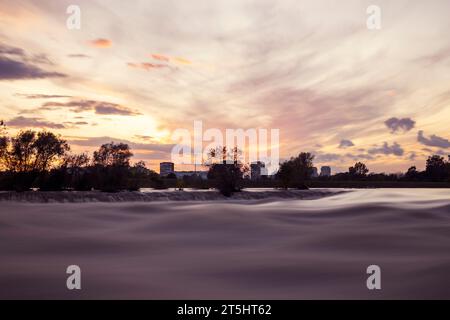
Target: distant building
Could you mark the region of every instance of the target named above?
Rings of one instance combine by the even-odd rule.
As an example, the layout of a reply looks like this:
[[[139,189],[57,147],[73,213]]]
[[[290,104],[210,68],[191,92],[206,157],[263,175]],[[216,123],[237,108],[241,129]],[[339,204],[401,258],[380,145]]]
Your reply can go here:
[[[331,168],[328,166],[322,166],[321,169],[320,176],[327,177],[331,176]]]
[[[189,177],[196,175],[202,179],[202,180],[206,180],[207,179],[208,171],[175,171],[174,173],[177,178],[177,179],[181,179],[186,176]]]
[[[250,167],[251,169],[251,179],[253,180],[257,180],[261,178],[261,176],[266,175],[267,175],[265,168],[265,163],[260,161],[255,162],[251,163]]]
[[[161,162],[160,165],[160,176],[166,176],[171,173],[174,173],[174,163],[172,162]]]
[[[315,178],[318,177],[318,171],[317,167],[313,167],[312,170],[311,177]]]

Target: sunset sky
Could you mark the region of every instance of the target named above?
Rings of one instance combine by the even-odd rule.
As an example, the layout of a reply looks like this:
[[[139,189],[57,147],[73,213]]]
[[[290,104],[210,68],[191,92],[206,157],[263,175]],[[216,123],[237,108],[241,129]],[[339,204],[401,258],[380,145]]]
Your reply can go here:
[[[331,165],[334,172],[344,170],[357,161],[364,161],[371,171],[399,172],[413,165],[423,168],[426,157],[432,154],[450,155],[450,18],[450,0],[422,1],[332,1],[200,0],[180,1],[162,0],[130,1],[0,0],[0,113],[10,133],[29,128],[50,130],[61,134],[72,146],[74,152],[91,151],[101,144],[112,140],[129,142],[137,160],[143,160],[155,170],[160,160],[170,160],[170,152],[174,143],[169,137],[176,128],[192,129],[194,120],[202,120],[205,128],[253,128],[280,129],[280,152],[283,159],[303,151],[314,152],[316,166]],[[368,30],[366,8],[372,4],[380,5],[382,14],[382,30]],[[67,7],[72,4],[81,7],[81,30],[71,30],[66,27]]]

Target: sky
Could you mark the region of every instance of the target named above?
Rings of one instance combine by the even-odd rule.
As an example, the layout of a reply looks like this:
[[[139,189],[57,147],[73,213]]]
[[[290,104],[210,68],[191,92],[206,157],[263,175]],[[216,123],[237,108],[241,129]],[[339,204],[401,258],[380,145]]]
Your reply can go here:
[[[364,162],[372,172],[402,172],[414,165],[423,169],[426,158],[433,153],[447,157],[450,152],[450,36],[449,1],[346,1],[342,3],[325,0],[304,1],[296,0],[271,1],[261,0],[196,0],[184,1],[162,0],[130,1],[0,0],[0,111],[10,133],[25,129],[48,130],[61,134],[71,145],[73,152],[91,152],[104,142],[128,142],[135,153],[134,161],[142,160],[155,170],[161,160],[170,160],[170,153],[175,143],[171,138],[175,129],[183,128],[193,131],[193,121],[203,121],[203,128],[234,129],[264,128],[280,130],[279,146],[281,158],[286,159],[303,151],[315,154],[315,166],[331,165],[333,172],[345,171],[358,160]],[[367,29],[367,8],[374,4],[381,8],[381,30]],[[66,22],[70,15],[66,11],[69,5],[80,6],[81,29],[68,29]]]

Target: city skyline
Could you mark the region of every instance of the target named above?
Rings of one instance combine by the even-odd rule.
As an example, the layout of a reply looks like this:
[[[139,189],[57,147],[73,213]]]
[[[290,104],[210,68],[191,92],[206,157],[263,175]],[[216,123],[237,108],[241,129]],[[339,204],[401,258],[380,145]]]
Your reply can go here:
[[[422,3],[378,1],[382,14],[382,30],[368,30],[366,24],[368,2],[352,1],[337,4],[331,1],[284,1],[280,3],[265,1],[197,1],[186,3],[171,1],[136,1],[131,5],[116,1],[76,1],[81,10],[81,30],[71,30],[66,27],[68,1],[10,1],[0,0],[0,110],[9,132],[30,128],[45,129],[61,134],[71,145],[75,152],[92,151],[104,142],[128,142],[135,155],[134,161],[144,160],[157,170],[161,161],[171,161],[170,153],[174,144],[169,137],[178,127],[191,130],[193,121],[202,120],[208,128],[228,129],[243,128],[279,128],[281,161],[304,151],[316,154],[314,164],[318,167],[329,165],[334,172],[345,171],[357,161],[365,162],[372,172],[405,172],[412,164],[422,169],[426,158],[434,153],[446,157],[450,152],[448,121],[450,117],[450,41],[446,35],[450,22],[447,17],[450,7],[448,1]]]

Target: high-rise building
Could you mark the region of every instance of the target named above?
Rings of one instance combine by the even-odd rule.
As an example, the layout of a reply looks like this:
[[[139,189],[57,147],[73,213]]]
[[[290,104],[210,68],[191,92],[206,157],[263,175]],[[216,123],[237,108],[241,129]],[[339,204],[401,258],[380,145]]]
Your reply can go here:
[[[313,167],[312,170],[311,177],[315,178],[318,177],[318,171],[317,167]]]
[[[324,176],[328,177],[331,176],[331,168],[328,166],[322,166],[321,169],[320,176]]]
[[[174,163],[172,162],[161,162],[160,165],[160,176],[166,176],[171,173],[174,173]]]
[[[260,161],[255,162],[251,163],[250,167],[251,169],[251,179],[253,180],[257,180],[261,178],[261,175],[263,175],[266,173],[265,168],[265,163]]]

